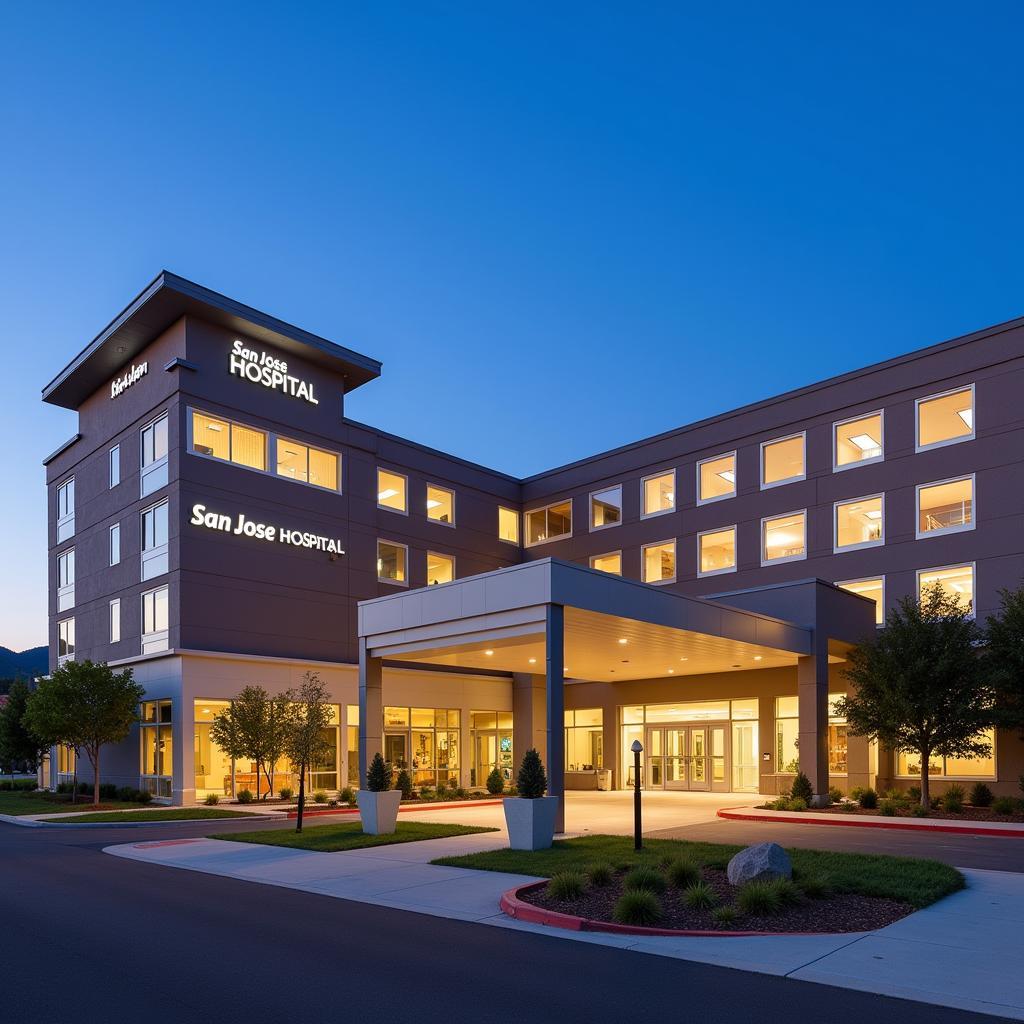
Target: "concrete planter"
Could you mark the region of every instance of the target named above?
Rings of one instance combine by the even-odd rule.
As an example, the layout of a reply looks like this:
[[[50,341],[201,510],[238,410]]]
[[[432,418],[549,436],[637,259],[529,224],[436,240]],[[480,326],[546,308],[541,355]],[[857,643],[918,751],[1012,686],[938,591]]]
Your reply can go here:
[[[502,802],[509,838],[509,849],[533,851],[550,848],[553,840],[555,822],[558,806],[558,797],[548,796],[534,799],[520,798],[507,798]]]
[[[357,792],[357,803],[359,808],[363,832],[372,835],[395,833],[398,812],[402,794],[399,789],[380,792],[361,790]]]

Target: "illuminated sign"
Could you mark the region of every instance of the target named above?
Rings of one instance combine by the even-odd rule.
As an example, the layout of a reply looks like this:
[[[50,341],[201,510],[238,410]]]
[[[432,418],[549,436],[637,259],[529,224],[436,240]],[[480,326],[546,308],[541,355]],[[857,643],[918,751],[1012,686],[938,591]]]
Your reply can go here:
[[[265,351],[248,348],[241,340],[235,339],[229,357],[229,372],[272,390],[278,390],[287,395],[318,405],[318,400],[314,395],[312,383],[308,382],[289,374],[287,362]]]
[[[339,539],[265,523],[248,518],[243,512],[236,517],[209,511],[205,505],[198,503],[192,506],[190,524],[231,534],[235,536],[244,536],[272,543],[282,543],[342,555],[346,553]]]
[[[121,377],[117,378],[111,382],[111,399],[118,397],[122,392],[137,382],[143,376],[148,372],[148,362],[143,362],[139,364],[133,364],[129,370],[124,373]]]

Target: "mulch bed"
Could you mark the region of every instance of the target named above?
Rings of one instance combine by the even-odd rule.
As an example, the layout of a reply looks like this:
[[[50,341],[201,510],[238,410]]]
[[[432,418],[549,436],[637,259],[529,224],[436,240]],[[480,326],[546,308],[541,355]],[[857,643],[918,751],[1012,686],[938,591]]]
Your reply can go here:
[[[728,924],[717,922],[709,910],[694,910],[684,904],[682,891],[669,885],[664,893],[658,895],[664,916],[654,927],[690,930],[838,933],[868,931],[886,926],[914,912],[911,905],[891,900],[848,894],[838,894],[815,900],[804,898],[798,903],[784,907],[779,913],[767,916],[741,915]],[[613,909],[622,892],[626,872],[618,872],[607,887],[589,885],[581,897],[573,900],[554,899],[547,894],[547,887],[519,894],[522,900],[547,910],[607,922],[613,921]],[[724,870],[703,867],[702,878],[711,885],[719,896],[719,905],[734,904],[737,888],[731,885]]]
[[[930,810],[926,820],[976,821],[1000,823],[1024,823],[1024,811],[1008,815],[997,815],[989,808],[966,806],[959,812],[950,812],[940,809]],[[812,813],[825,813],[846,816],[868,815],[885,816],[879,808],[871,809],[857,808],[844,810],[835,804],[825,808],[814,808]],[[900,805],[893,816],[904,818],[915,818],[914,805]],[[806,812],[787,812],[797,814]]]

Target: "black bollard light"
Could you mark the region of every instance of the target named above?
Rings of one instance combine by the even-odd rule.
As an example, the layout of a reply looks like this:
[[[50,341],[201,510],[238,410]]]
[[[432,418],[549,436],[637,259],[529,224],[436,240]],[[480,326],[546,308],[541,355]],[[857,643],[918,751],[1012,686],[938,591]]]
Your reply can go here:
[[[634,849],[638,851],[642,849],[642,825],[641,802],[641,779],[640,756],[644,748],[638,739],[631,744],[634,760]]]

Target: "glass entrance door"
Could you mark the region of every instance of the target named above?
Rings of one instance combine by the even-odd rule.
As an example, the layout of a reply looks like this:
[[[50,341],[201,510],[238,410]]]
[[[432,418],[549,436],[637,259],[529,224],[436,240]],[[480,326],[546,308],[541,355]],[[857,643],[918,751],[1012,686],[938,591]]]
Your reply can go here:
[[[728,768],[727,764],[728,734],[727,725],[691,725],[648,726],[645,745],[647,769],[646,788],[681,791],[728,790]]]

